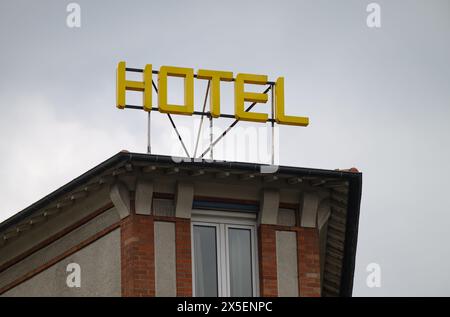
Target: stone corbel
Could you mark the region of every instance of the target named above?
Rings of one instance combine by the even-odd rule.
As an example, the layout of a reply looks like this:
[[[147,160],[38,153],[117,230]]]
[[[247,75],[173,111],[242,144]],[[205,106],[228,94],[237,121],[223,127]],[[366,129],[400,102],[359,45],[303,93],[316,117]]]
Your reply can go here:
[[[129,190],[125,184],[121,182],[117,182],[111,185],[110,192],[110,198],[118,212],[121,219],[123,219],[130,215],[131,211],[130,200],[130,194]]]
[[[319,230],[323,229],[322,228],[327,222],[331,214],[331,207],[330,209],[329,199],[324,199],[324,200],[320,202],[317,213],[318,214],[317,219],[317,225]]]
[[[258,217],[258,224],[267,224],[276,225],[278,220],[278,215],[280,199],[280,195],[278,190],[274,189],[263,189],[261,195],[261,206]]]
[[[301,219],[300,223],[302,227],[315,228],[317,223],[317,215],[319,203],[319,198],[317,194],[312,192],[304,192],[301,197],[300,202],[300,206],[302,211],[301,214]]]
[[[177,185],[175,201],[175,217],[181,218],[185,218],[190,219],[191,217],[193,203],[194,189],[193,185],[190,183],[182,182],[178,182]]]
[[[153,182],[144,180],[138,180],[136,184],[135,195],[135,208],[136,214],[146,215],[150,215],[151,213],[153,193]]]

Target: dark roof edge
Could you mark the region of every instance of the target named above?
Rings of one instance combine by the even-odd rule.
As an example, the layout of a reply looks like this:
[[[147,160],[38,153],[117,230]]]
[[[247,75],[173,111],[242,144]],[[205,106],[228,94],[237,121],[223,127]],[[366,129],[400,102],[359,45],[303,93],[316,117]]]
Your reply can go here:
[[[57,189],[36,202],[26,208],[0,223],[0,232],[9,226],[13,225],[21,221],[30,215],[35,211],[40,208],[44,207],[46,204],[59,195],[62,195],[78,187],[81,183],[94,176],[115,165],[120,161],[124,160],[124,156],[125,152],[120,152],[115,155],[79,176],[68,183]]]
[[[180,161],[171,156],[145,154],[139,153],[133,153],[125,151],[121,151],[110,158],[84,173],[26,208],[0,223],[0,232],[9,226],[18,223],[59,195],[67,193],[76,188],[82,183],[88,179],[112,167],[121,162],[136,161],[141,161],[159,163],[175,164]],[[341,178],[351,179],[360,179],[361,173],[336,170],[330,170],[307,168],[284,166],[278,166],[277,173],[307,176],[311,176]],[[260,172],[260,167],[265,164],[220,161],[198,160],[179,158],[184,165],[201,168],[202,167],[208,167],[232,169],[239,169],[255,173]]]
[[[258,173],[261,166],[270,166],[266,164],[250,163],[241,162],[223,161],[198,160],[183,158],[178,158],[170,156],[144,154],[140,153],[121,153],[129,156],[130,160],[160,163],[168,163],[177,164],[177,159],[184,160],[183,164],[194,167],[210,167],[212,163],[214,168],[242,169],[241,170]],[[328,170],[324,169],[308,168],[285,166],[278,166],[276,173],[309,176],[324,176],[338,178],[357,178],[357,175],[361,175],[362,173],[343,170]]]
[[[341,275],[341,279],[340,296],[345,297],[352,297],[354,275],[357,245],[359,221],[361,197],[362,193],[362,174],[356,173],[357,177],[350,179],[348,199],[348,203],[344,249],[343,267]]]

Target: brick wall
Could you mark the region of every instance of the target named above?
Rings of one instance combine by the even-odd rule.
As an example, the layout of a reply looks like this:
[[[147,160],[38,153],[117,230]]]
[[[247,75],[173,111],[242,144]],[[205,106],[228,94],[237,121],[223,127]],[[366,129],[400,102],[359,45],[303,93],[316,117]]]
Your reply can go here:
[[[177,296],[192,296],[192,271],[191,248],[191,223],[189,219],[185,219],[177,218],[175,225],[176,230],[175,234],[176,246],[176,270],[177,292]]]
[[[276,231],[294,231],[297,235],[297,243],[299,290],[300,297],[317,297],[321,295],[320,274],[320,259],[319,236],[318,230],[314,228],[289,227],[273,225],[260,225],[258,241],[259,247],[259,251],[260,295],[264,297],[278,296],[277,266],[276,251]]]
[[[156,217],[144,215],[137,215],[133,213],[121,221],[122,296],[155,296],[155,269],[154,246],[154,219],[175,222],[176,259],[176,286],[177,296],[192,296],[192,270],[191,247],[191,221],[187,219],[168,217]],[[258,236],[260,287],[260,295],[266,297],[278,296],[277,266],[276,251],[276,230],[297,232],[299,294],[303,297],[321,296],[320,275],[320,262],[319,237],[318,230],[314,228],[289,227],[263,224],[259,226]]]
[[[321,295],[320,274],[320,258],[319,235],[318,230],[314,228],[301,228],[297,233],[298,262],[299,266],[298,268],[299,276],[299,293],[301,297],[317,297]]]
[[[264,297],[278,296],[277,273],[276,248],[276,231],[274,227],[270,225],[263,225],[263,224],[259,226],[259,256],[260,290],[260,295]]]
[[[155,296],[155,273],[154,250],[154,225],[152,216],[138,215],[132,214],[121,221],[121,274],[122,296]]]
[[[121,221],[121,242],[122,264],[122,296],[155,296],[155,269],[154,246],[154,221],[167,221],[175,223],[176,263],[176,280],[177,296],[192,296],[192,275],[191,252],[191,223],[189,219],[170,217],[152,216],[132,214]]]

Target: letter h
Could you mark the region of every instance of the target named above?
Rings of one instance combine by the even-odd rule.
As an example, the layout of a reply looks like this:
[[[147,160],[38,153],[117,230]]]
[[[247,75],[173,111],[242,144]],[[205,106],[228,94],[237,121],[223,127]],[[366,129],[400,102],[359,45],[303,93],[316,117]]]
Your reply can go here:
[[[117,67],[116,88],[116,106],[120,109],[124,109],[126,105],[126,90],[135,91],[139,91],[143,92],[143,107],[145,111],[150,111],[152,108],[152,64],[147,64],[144,69],[143,74],[143,81],[133,81],[125,79],[126,69],[126,63],[123,61],[119,62]]]

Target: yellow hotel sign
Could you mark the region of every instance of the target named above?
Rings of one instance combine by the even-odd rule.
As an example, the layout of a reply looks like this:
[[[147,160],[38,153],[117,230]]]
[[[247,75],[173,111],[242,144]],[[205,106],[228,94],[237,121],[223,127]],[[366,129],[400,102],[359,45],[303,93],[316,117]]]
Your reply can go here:
[[[210,115],[214,118],[220,117],[220,85],[221,81],[230,82],[234,81],[235,105],[235,112],[234,117],[238,120],[257,122],[267,122],[269,118],[267,113],[250,112],[245,110],[245,102],[262,103],[267,103],[268,99],[268,95],[264,93],[249,92],[244,89],[245,84],[264,85],[269,84],[267,75],[263,75],[239,73],[234,77],[232,72],[226,71],[199,69],[196,75],[194,75],[194,70],[190,68],[167,66],[161,66],[158,72],[154,72],[151,64],[147,64],[142,72],[143,74],[143,81],[137,81],[127,80],[125,75],[127,70],[125,62],[122,61],[118,63],[117,72],[117,100],[116,104],[118,108],[123,109],[126,107],[126,90],[143,92],[143,109],[146,111],[151,111],[153,107],[152,98],[152,73],[158,73],[158,105],[157,110],[162,113],[186,115],[192,115],[194,112],[194,78],[202,80],[210,80]],[[282,124],[300,126],[307,126],[309,123],[309,117],[302,117],[286,115],[284,108],[284,77],[279,77],[275,82],[271,84],[275,94],[274,103],[274,110],[275,120],[278,124]],[[184,104],[168,104],[168,76],[180,77],[184,79]]]

